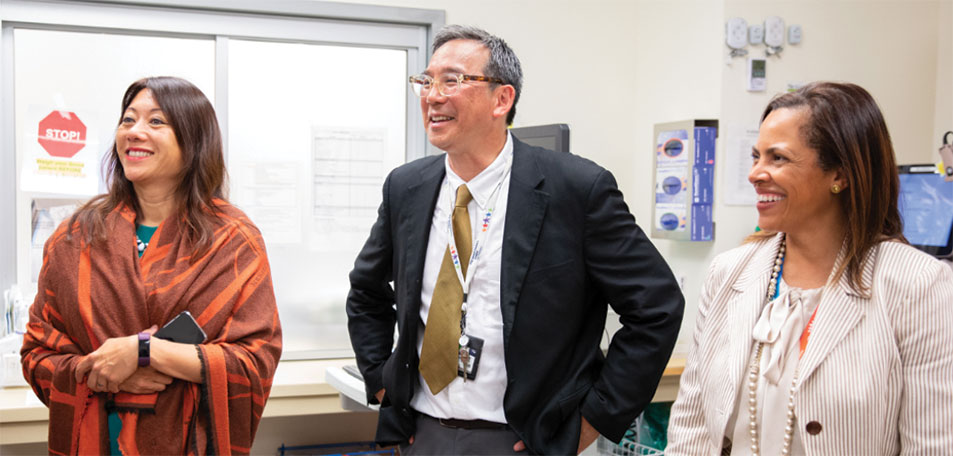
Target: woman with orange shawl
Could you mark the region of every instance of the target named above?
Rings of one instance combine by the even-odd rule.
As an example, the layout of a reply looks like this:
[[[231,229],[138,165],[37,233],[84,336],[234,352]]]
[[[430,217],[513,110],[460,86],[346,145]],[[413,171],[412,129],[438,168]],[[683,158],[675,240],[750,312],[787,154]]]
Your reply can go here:
[[[224,200],[225,173],[221,135],[212,105],[196,86],[179,78],[160,77],[137,80],[126,90],[114,145],[106,163],[109,174],[109,193],[94,198],[61,225],[46,243],[36,298],[21,353],[25,378],[50,410],[49,449],[50,454],[249,454],[281,351],[281,332],[267,259],[261,233],[242,212]],[[191,345],[150,337],[157,329],[187,309],[208,337],[203,344]]]

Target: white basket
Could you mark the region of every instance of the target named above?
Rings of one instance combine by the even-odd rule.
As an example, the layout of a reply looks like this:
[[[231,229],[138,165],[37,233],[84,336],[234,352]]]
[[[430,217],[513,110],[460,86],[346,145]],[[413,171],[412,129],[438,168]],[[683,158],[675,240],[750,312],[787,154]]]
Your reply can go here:
[[[615,444],[604,437],[600,435],[597,440],[597,450],[599,455],[606,456],[663,456],[665,452],[630,440],[624,437],[619,444]]]

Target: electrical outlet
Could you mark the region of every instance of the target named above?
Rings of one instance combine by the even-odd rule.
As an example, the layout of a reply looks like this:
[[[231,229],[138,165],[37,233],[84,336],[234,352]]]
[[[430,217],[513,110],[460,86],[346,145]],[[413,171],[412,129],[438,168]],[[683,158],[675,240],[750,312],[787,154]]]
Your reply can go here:
[[[2,375],[0,375],[0,383],[4,386],[26,386],[26,382],[23,378],[19,353],[6,353],[2,355]]]
[[[743,18],[737,17],[733,17],[726,22],[726,44],[733,49],[742,49],[747,45],[748,37],[747,39],[748,28],[747,23]]]
[[[784,42],[785,28],[784,21],[780,17],[774,16],[768,16],[764,22],[764,43],[769,46],[774,47],[778,47],[782,46]]]

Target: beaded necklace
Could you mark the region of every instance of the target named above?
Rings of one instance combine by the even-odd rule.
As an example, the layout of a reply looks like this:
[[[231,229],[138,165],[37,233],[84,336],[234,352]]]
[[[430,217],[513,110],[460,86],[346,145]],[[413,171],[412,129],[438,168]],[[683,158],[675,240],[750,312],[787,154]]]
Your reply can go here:
[[[757,398],[758,380],[760,372],[760,361],[763,350],[764,342],[759,342],[755,349],[755,356],[750,368],[748,380],[749,428],[749,433],[751,437],[751,451],[753,456],[760,456],[760,441],[757,420]],[[799,363],[795,370],[789,393],[789,398],[787,406],[786,423],[781,453],[786,456],[790,455],[791,443],[793,436],[795,415],[794,410],[794,399],[795,387],[799,373]],[[772,300],[777,298],[779,289],[786,247],[786,234],[781,241],[773,268],[766,298],[766,304]]]

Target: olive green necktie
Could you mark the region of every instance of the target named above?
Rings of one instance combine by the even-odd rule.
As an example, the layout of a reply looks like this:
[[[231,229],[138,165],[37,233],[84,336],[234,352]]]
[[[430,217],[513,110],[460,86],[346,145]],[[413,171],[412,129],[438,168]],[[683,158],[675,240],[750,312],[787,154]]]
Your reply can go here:
[[[441,391],[457,376],[460,332],[461,306],[463,298],[462,288],[455,271],[449,248],[445,252],[433,293],[425,329],[419,369],[433,395]],[[452,216],[453,235],[459,255],[459,263],[465,278],[472,247],[472,234],[467,205],[473,198],[465,184],[457,188],[455,205]]]

